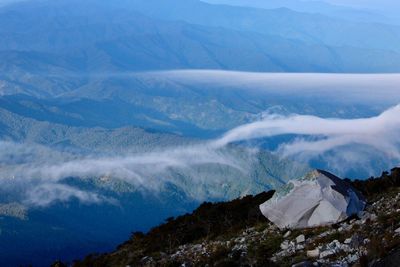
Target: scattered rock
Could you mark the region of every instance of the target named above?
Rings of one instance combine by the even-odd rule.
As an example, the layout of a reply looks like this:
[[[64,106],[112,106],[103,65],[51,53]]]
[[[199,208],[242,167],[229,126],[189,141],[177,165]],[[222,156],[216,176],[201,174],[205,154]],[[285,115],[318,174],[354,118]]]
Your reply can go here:
[[[341,247],[341,243],[337,240],[332,241],[329,245],[331,248],[336,249],[340,249]]]
[[[305,261],[303,262],[297,263],[291,266],[294,267],[314,267],[313,263],[309,261]]]
[[[318,258],[320,254],[320,252],[319,248],[315,248],[317,249],[307,251],[307,257],[314,258]]]
[[[335,254],[335,250],[331,249],[323,251],[320,253],[320,258],[325,258],[327,257]]]
[[[351,264],[357,262],[359,258],[357,255],[358,254],[352,254],[348,255],[346,259],[347,259],[347,262]]]
[[[282,250],[287,250],[289,247],[289,241],[288,240],[284,240],[286,241],[282,242],[280,246]]]
[[[305,247],[302,245],[300,244],[296,246],[296,250],[303,250]]]
[[[340,249],[345,252],[347,253],[352,251],[352,250],[349,245],[343,244],[345,245],[341,245]]]
[[[306,242],[305,241],[305,236],[302,234],[296,237],[296,243],[298,244]]]
[[[283,238],[287,238],[291,235],[291,231],[290,230],[288,231],[284,234]]]
[[[344,244],[348,244],[347,245],[351,243],[352,241],[352,239],[351,238],[347,238],[346,240],[345,238]]]

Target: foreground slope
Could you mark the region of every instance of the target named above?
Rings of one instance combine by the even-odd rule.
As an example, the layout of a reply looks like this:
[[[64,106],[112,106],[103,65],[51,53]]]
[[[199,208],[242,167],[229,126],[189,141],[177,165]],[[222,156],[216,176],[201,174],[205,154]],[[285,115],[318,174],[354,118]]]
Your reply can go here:
[[[190,266],[202,266],[206,264],[213,266],[287,266],[304,261],[315,262],[322,264],[354,264],[358,262],[363,264],[383,258],[383,262],[393,262],[392,257],[396,257],[396,252],[400,247],[400,214],[399,210],[400,196],[400,169],[393,169],[391,173],[383,173],[381,177],[369,179],[365,181],[348,181],[365,195],[370,203],[364,212],[350,220],[331,226],[320,227],[291,231],[279,230],[264,218],[257,206],[270,198],[274,192],[263,193],[256,196],[249,196],[226,203],[204,203],[191,214],[169,219],[165,224],[154,228],[146,234],[138,232],[133,234],[130,240],[119,246],[115,252],[101,255],[90,255],[83,260],[75,263],[75,266],[152,266],[156,265],[165,266],[179,266],[184,263]]]

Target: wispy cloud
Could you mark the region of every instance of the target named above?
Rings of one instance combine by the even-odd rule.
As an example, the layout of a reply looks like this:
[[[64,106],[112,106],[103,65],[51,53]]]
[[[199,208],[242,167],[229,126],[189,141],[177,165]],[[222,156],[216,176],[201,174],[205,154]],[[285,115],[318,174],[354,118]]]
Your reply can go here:
[[[274,136],[286,134],[321,136],[327,137],[327,139],[309,142],[297,141],[283,147],[284,154],[288,155],[308,150],[318,152],[322,152],[340,146],[352,143],[371,145],[383,149],[394,156],[399,156],[398,152],[395,148],[391,148],[400,141],[397,135],[400,131],[400,105],[389,109],[378,116],[369,118],[357,119],[349,119],[321,118],[316,116],[298,115],[283,116],[275,115],[266,116],[263,120],[240,126],[228,132],[214,143],[222,147],[233,142],[257,138]]]
[[[240,161],[229,149],[213,147],[207,143],[167,148],[150,152],[129,154],[114,156],[87,156],[59,151],[38,145],[32,144],[18,144],[11,142],[0,142],[0,183],[7,186],[12,190],[19,189],[24,203],[32,205],[48,205],[56,201],[66,201],[72,198],[76,198],[83,202],[96,203],[106,200],[96,193],[86,192],[64,183],[65,178],[74,177],[85,179],[108,177],[116,178],[130,184],[138,191],[144,190],[159,193],[167,182],[182,188],[187,187],[188,181],[182,180],[180,176],[176,176],[172,173],[189,173],[197,168],[207,165],[214,165],[224,166],[240,173],[249,173],[249,161]],[[187,192],[191,197],[202,199],[206,197],[205,193],[200,189],[206,184],[231,183],[230,177],[218,177],[218,173],[204,177],[200,173],[198,179],[188,182],[194,187]],[[242,151],[250,158],[254,155],[254,149],[247,149]]]
[[[336,101],[340,101],[358,103],[378,103],[382,102],[396,104],[400,102],[399,86],[400,82],[400,74],[345,74],[311,73],[264,73],[232,71],[212,70],[176,70],[172,71],[167,71],[136,73],[131,75],[138,77],[146,77],[153,83],[157,83],[157,78],[163,80],[178,82],[184,85],[194,85],[211,90],[217,88],[226,90],[233,89],[248,91],[255,91],[258,93],[266,92],[291,97],[295,94],[297,98],[310,97],[315,101],[322,97]]]
[[[318,158],[324,160],[328,165],[335,166],[339,170],[345,170],[357,164],[366,164],[361,168],[368,168],[368,164],[364,163],[379,156],[383,161],[400,163],[400,139],[398,138],[400,131],[400,104],[387,110],[378,116],[369,118],[353,119],[322,118],[314,116],[300,115],[295,114],[287,116],[272,115],[268,115],[262,120],[240,126],[228,132],[219,139],[214,142],[215,147],[222,147],[228,144],[236,142],[262,138],[268,138],[283,135],[293,135],[297,136],[293,141],[280,144],[276,152],[282,157],[308,161]],[[337,164],[340,160],[343,164]]]
[[[27,193],[26,198],[23,199],[23,203],[29,206],[36,206],[43,207],[48,206],[56,201],[60,201],[64,202],[68,201],[72,199],[76,199],[81,202],[86,203],[105,203],[103,202],[115,203],[115,201],[107,198],[96,193],[86,191],[78,189],[78,188],[66,185],[54,183],[44,183],[37,186],[31,188]]]

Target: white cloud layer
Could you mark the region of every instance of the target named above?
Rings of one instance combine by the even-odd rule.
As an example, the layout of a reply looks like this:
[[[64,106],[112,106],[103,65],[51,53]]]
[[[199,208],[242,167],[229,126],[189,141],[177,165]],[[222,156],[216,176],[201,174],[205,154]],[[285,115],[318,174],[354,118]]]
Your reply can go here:
[[[291,141],[281,143],[275,152],[282,157],[304,162],[309,162],[313,160],[318,160],[323,162],[333,170],[341,174],[349,170],[363,170],[371,174],[376,162],[384,162],[389,168],[400,163],[400,104],[385,111],[376,117],[355,119],[322,118],[314,116],[292,114],[288,116],[268,115],[262,120],[240,126],[230,131],[214,142],[215,147],[222,147],[231,143],[262,138],[269,138],[282,135],[292,135],[297,137]]]
[[[354,144],[365,145],[371,146],[386,153],[388,157],[400,158],[398,147],[400,140],[398,136],[400,133],[400,105],[389,109],[378,116],[369,118],[355,119],[336,119],[322,118],[314,116],[300,115],[291,115],[286,117],[274,115],[268,115],[263,120],[244,125],[236,128],[228,132],[221,138],[215,141],[215,145],[222,147],[233,142],[241,141],[258,138],[290,134],[322,137],[324,138],[316,141],[308,141],[301,138],[292,143],[281,145],[280,150],[284,156],[292,155],[304,152],[312,152],[316,154],[320,154],[338,147]]]
[[[171,174],[174,170],[189,173],[193,169],[206,164],[216,164],[233,169],[237,172],[249,173],[247,163],[242,162],[224,148],[216,149],[207,143],[199,145],[188,145],[183,147],[168,148],[157,151],[116,156],[86,156],[53,150],[39,145],[29,144],[18,144],[11,142],[0,142],[0,186],[7,187],[13,190],[18,187],[23,194],[22,198],[24,203],[35,206],[49,205],[55,201],[66,201],[74,198],[86,203],[97,203],[108,200],[94,193],[86,192],[63,183],[65,178],[74,177],[85,179],[107,177],[117,178],[132,185],[136,190],[144,190],[156,193],[162,190],[163,185],[168,182],[183,188],[187,182]],[[191,183],[194,188],[209,183],[215,183],[219,181],[205,181],[203,176]],[[242,151],[250,158],[254,152],[251,148]],[[199,189],[199,198],[205,197]],[[213,175],[214,180],[220,178]]]
[[[27,192],[27,197],[23,201],[25,205],[31,206],[35,206],[44,207],[52,204],[55,200],[64,202],[68,201],[72,199],[76,199],[84,203],[97,203],[108,202],[113,203],[113,200],[101,196],[96,193],[84,191],[67,185],[51,183],[45,183],[33,188]]]
[[[294,93],[298,97],[307,96],[314,100],[322,97],[338,101],[358,103],[390,103],[393,105],[400,103],[399,83],[400,85],[400,74],[348,74],[316,73],[265,73],[233,71],[213,70],[175,70],[173,71],[166,71],[139,73],[132,74],[136,76],[145,77],[152,81],[157,81],[157,77],[168,80],[191,86],[195,85],[203,88],[220,89],[236,89],[248,91],[253,90],[259,92],[273,93],[284,96],[293,96]]]
[[[181,188],[188,187],[184,177],[170,175],[175,171],[193,170],[205,164],[218,164],[245,174],[250,172],[248,162],[242,158],[252,158],[255,154],[253,149],[243,149],[240,157],[227,147],[232,143],[262,138],[268,138],[284,135],[293,135],[297,137],[281,144],[275,152],[282,157],[306,162],[317,159],[324,162],[333,170],[343,171],[347,169],[356,168],[366,169],[371,168],[371,158],[396,164],[400,162],[400,105],[388,109],[376,117],[353,119],[321,118],[320,117],[294,114],[287,116],[267,114],[262,120],[237,127],[215,140],[210,140],[199,144],[170,148],[151,152],[121,155],[112,157],[99,155],[85,156],[63,151],[59,151],[33,144],[18,144],[10,142],[0,142],[0,185],[3,190],[18,188],[25,204],[36,206],[45,206],[58,201],[67,201],[73,198],[88,203],[97,203],[109,200],[96,193],[85,191],[64,183],[64,179],[70,177],[90,178],[97,177],[116,177],[138,188],[158,192],[167,181]],[[202,188],[206,185],[214,187],[222,183],[232,183],[239,182],[233,180],[215,181],[217,176],[194,176],[190,182],[192,187]]]

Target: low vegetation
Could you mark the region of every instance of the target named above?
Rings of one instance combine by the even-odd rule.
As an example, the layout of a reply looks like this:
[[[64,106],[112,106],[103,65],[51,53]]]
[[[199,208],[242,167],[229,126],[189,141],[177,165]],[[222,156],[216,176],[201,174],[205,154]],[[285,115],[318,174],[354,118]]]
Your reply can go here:
[[[385,171],[380,178],[371,178],[365,181],[358,180],[349,182],[366,196],[371,205],[369,211],[377,216],[374,220],[366,219],[365,223],[354,223],[355,218],[351,218],[343,224],[348,226],[346,230],[340,230],[341,225],[337,225],[299,230],[295,230],[284,237],[285,231],[280,231],[269,222],[260,212],[258,206],[273,196],[273,191],[265,192],[255,196],[248,196],[225,203],[204,203],[191,214],[187,214],[176,218],[169,218],[164,224],[154,228],[147,233],[135,232],[128,241],[118,247],[116,251],[110,254],[90,255],[84,259],[73,264],[78,267],[91,266],[178,266],[189,261],[193,266],[287,266],[307,259],[306,251],[318,246],[332,242],[344,243],[346,238],[365,235],[364,239],[368,239],[368,243],[365,247],[367,254],[359,256],[359,263],[362,267],[365,262],[369,263],[375,259],[385,257],[389,252],[400,248],[399,238],[390,235],[398,226],[400,219],[399,204],[389,199],[398,199],[400,183],[400,169],[396,168],[389,173]],[[276,258],[281,250],[281,245],[285,238],[289,240],[295,239],[299,234],[304,234],[306,238],[305,248],[297,251],[290,257]],[[336,253],[326,259],[343,258],[347,255]]]

